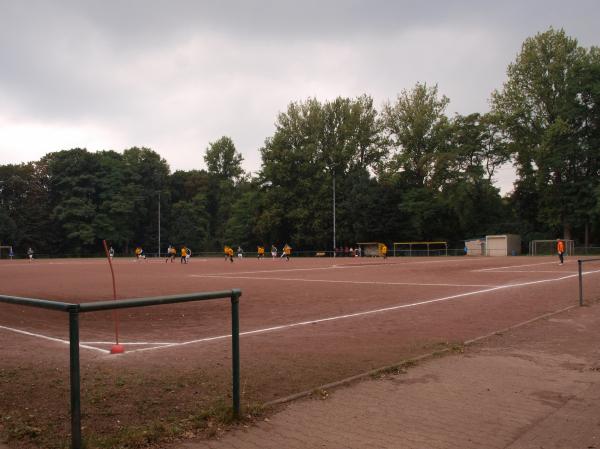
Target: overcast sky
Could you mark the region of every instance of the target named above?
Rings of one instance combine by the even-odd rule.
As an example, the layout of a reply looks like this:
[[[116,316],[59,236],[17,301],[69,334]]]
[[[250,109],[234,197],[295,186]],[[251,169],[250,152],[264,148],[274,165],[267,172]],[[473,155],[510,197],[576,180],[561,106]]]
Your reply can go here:
[[[562,28],[584,46],[600,45],[600,4],[597,0],[547,1],[350,1],[151,1],[58,1],[0,0],[0,164],[35,161],[48,152],[79,147],[95,150],[111,149],[119,151],[134,146],[149,146],[167,160],[172,170],[204,168],[203,155],[208,143],[229,135],[244,158],[244,169],[255,172],[260,166],[259,148],[274,131],[275,118],[290,102],[315,97],[321,100],[370,94],[378,106],[419,82],[438,85],[440,93],[450,97],[448,115],[487,111],[490,93],[503,85],[507,65],[514,60],[524,39],[550,27]],[[511,188],[510,172],[500,175],[498,182],[504,192]]]

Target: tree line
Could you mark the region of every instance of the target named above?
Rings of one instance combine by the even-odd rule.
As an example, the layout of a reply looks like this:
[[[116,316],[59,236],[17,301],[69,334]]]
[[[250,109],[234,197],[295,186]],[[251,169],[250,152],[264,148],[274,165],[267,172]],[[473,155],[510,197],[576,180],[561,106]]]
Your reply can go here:
[[[0,241],[22,253],[31,245],[38,253],[83,255],[98,254],[101,239],[109,240],[118,253],[130,253],[137,244],[156,253],[159,232],[164,246],[185,244],[198,251],[219,251],[225,243],[253,250],[257,244],[289,243],[296,249],[331,250],[335,198],[336,242],[341,246],[363,241],[392,241],[446,240],[462,248],[461,240],[496,233],[517,233],[527,239],[570,237],[585,245],[600,237],[600,50],[596,47],[584,48],[562,30],[550,29],[525,40],[514,62],[509,65],[505,84],[491,94],[489,112],[449,116],[446,111],[449,99],[438,91],[438,87],[419,83],[376,109],[370,95],[321,101],[315,98],[290,103],[276,118],[274,132],[259,150],[262,158],[261,169],[252,176],[242,170],[242,158],[227,135],[209,144],[204,155],[206,170],[171,171],[167,162],[151,149],[134,147],[125,150],[92,152],[79,148],[50,153],[34,163],[0,166]],[[517,170],[514,192],[503,198],[492,182],[500,166],[511,162]]]

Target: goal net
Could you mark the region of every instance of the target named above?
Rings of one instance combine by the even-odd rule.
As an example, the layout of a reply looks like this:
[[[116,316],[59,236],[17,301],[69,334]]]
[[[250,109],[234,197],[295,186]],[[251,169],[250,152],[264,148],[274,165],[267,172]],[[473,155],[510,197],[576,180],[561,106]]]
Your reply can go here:
[[[423,242],[415,241],[413,242],[397,242],[393,243],[393,256],[437,256],[448,255],[448,251],[447,242],[443,241],[427,241]]]
[[[529,254],[533,256],[548,255],[557,255],[557,240],[532,240],[529,245]],[[563,240],[565,244],[565,253],[568,257],[574,255],[574,240]]]

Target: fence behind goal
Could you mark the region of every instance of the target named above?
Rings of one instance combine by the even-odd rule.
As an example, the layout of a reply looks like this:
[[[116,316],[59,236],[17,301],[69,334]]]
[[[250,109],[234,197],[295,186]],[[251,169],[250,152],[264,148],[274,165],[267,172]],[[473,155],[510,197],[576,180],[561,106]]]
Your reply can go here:
[[[392,254],[394,256],[438,256],[448,256],[448,246],[446,241],[426,241],[424,242],[416,241],[410,242],[394,242]]]
[[[557,240],[532,240],[529,244],[529,254],[533,256],[548,255],[553,255],[557,254]],[[567,256],[574,256],[574,240],[563,240],[565,243],[565,250]]]

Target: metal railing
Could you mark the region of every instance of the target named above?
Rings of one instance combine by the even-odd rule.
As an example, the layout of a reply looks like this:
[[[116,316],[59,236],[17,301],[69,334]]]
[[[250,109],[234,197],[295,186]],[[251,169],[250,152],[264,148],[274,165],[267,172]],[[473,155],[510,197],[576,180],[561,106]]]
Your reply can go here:
[[[0,303],[4,303],[67,312],[69,316],[70,370],[71,435],[71,445],[73,449],[82,449],[81,418],[80,365],[79,344],[79,314],[84,313],[129,308],[179,303],[215,299],[230,298],[232,310],[232,365],[233,385],[232,389],[233,411],[234,417],[239,418],[240,414],[240,364],[239,341],[239,299],[242,291],[238,289],[231,290],[146,298],[138,298],[115,301],[100,301],[78,304],[38,299],[0,295]]]
[[[582,306],[584,305],[583,288],[583,263],[592,262],[600,262],[600,258],[595,258],[591,259],[578,259],[578,270],[579,292],[579,305]]]

